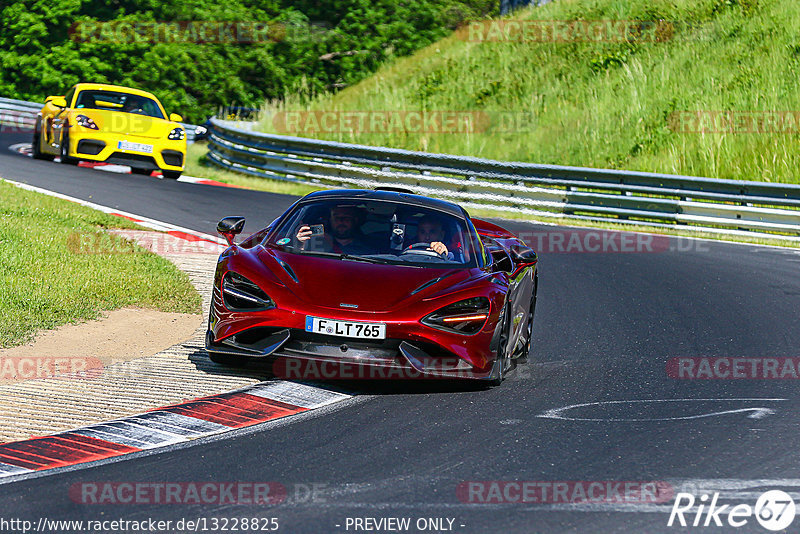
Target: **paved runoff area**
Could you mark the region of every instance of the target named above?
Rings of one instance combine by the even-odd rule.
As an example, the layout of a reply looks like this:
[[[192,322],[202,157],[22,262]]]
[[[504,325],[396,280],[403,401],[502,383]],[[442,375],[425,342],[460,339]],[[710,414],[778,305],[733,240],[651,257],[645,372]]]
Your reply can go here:
[[[270,379],[263,372],[224,368],[211,362],[203,349],[206,325],[204,321],[191,338],[154,355],[89,369],[65,377],[29,379],[0,385],[0,442],[6,442],[0,446],[0,477],[86,462],[176,443],[251,425],[317,408],[350,397],[344,394],[301,384]],[[216,258],[223,247],[217,243],[179,232],[121,231],[114,231],[168,258],[187,274],[203,298],[203,310],[208,310]]]

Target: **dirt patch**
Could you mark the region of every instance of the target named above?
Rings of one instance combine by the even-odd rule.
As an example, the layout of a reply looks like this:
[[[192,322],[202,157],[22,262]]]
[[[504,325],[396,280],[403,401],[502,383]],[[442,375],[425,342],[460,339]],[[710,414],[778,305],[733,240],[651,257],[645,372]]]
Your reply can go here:
[[[105,313],[103,318],[75,325],[65,325],[54,330],[42,332],[29,344],[0,350],[0,384],[54,376],[67,377],[71,374],[89,372],[120,362],[151,356],[192,337],[193,333],[202,325],[203,316],[199,314],[168,313],[149,309],[125,308]]]

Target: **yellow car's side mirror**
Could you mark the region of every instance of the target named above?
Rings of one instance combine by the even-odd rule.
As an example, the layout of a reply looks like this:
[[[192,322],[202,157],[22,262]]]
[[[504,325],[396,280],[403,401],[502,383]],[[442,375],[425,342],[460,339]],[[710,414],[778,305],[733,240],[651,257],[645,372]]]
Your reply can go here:
[[[46,102],[50,102],[53,105],[60,108],[67,108],[67,102],[63,96],[49,96],[46,100]]]
[[[169,115],[169,117],[170,121],[175,122],[181,122],[183,121],[183,117],[180,115],[173,113]]]

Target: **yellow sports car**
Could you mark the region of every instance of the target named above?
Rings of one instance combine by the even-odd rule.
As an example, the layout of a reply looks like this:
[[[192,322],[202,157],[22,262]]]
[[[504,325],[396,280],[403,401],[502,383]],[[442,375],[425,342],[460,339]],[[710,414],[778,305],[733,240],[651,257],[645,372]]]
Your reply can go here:
[[[148,92],[126,87],[91,83],[79,83],[71,88],[65,96],[49,96],[37,117],[32,144],[34,158],[52,160],[58,155],[62,163],[75,164],[80,160],[103,162],[130,166],[134,173],[147,174],[159,170],[165,178],[178,178],[183,171],[186,152],[186,135],[181,116],[174,114],[167,115],[158,99]]]

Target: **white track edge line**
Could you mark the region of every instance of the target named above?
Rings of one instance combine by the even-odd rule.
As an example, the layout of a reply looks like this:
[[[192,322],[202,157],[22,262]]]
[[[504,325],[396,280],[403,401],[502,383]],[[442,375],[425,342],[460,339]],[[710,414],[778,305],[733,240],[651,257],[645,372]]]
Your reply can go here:
[[[139,215],[105,206],[60,193],[16,181],[0,178],[0,180],[11,184],[22,189],[39,193],[69,201],[109,214],[118,215],[132,219],[142,226],[161,231],[178,231],[198,237],[208,241],[227,246],[227,242],[220,237],[200,232],[187,228]]]

